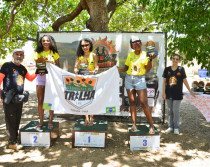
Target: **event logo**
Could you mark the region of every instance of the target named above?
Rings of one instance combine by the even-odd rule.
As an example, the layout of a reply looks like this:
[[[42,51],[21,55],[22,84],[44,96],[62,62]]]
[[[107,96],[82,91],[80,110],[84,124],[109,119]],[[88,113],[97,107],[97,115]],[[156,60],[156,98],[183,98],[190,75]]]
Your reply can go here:
[[[154,51],[155,49],[155,43],[152,41],[148,41],[146,44],[146,50],[149,51]]]
[[[92,38],[93,47],[93,51],[98,57],[98,64],[100,68],[108,68],[113,67],[116,63],[116,57],[118,52],[120,52],[115,49],[115,45],[113,41],[108,41],[106,36],[103,40],[100,36],[98,40]]]
[[[177,85],[177,81],[176,77],[172,76],[174,77],[170,77],[169,81],[169,85],[172,86],[173,85]]]
[[[93,100],[95,96],[95,91],[97,79],[97,78],[90,77],[92,78],[85,77],[75,76],[77,77],[69,76],[63,76],[65,92],[64,90],[64,93],[66,101],[75,107],[79,109],[80,109],[92,103]]]

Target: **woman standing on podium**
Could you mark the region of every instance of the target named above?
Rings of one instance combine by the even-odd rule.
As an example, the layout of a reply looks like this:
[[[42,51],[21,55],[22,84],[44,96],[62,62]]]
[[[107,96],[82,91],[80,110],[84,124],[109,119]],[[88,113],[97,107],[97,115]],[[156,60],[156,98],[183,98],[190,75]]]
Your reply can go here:
[[[145,77],[145,73],[149,71],[152,67],[152,60],[157,56],[153,54],[152,52],[148,58],[146,52],[141,50],[142,43],[138,36],[132,36],[130,40],[130,45],[134,52],[130,52],[127,57],[125,64],[125,67],[122,69],[118,68],[119,73],[120,72],[127,72],[125,79],[125,87],[128,95],[130,108],[130,111],[133,123],[131,130],[131,131],[135,132],[137,131],[136,120],[136,98],[137,100],[136,94],[137,94],[141,105],[148,120],[150,125],[149,130],[150,135],[155,133],[153,125],[152,118],[149,107],[148,103],[147,94],[147,90]]]
[[[55,64],[59,67],[60,66],[59,59],[59,55],[57,49],[56,43],[53,37],[48,35],[44,35],[39,39],[36,50],[35,49],[34,57],[35,61],[36,61],[43,58],[47,62]],[[44,117],[44,111],[43,106],[45,89],[46,79],[46,74],[41,72],[37,76],[36,90],[38,101],[38,110],[40,121],[39,125],[37,125],[36,130],[40,130],[42,127],[44,123],[43,121]],[[50,110],[49,112],[50,116],[49,118],[48,129],[53,129],[53,125],[52,123],[54,111]]]
[[[91,40],[87,38],[85,38],[79,41],[79,45],[77,49],[77,53],[76,60],[75,64],[74,71],[76,74],[85,75],[93,75],[98,72],[99,69],[98,64],[98,58],[96,54],[92,52],[93,48],[93,45]],[[85,121],[83,125],[86,126],[92,126],[94,121],[94,116],[92,115],[85,115]]]

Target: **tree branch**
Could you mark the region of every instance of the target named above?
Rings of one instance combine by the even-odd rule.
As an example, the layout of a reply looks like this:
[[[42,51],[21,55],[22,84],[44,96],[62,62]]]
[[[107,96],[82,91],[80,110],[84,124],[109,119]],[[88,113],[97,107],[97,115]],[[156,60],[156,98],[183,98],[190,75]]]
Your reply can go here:
[[[25,38],[30,41],[37,42],[37,39],[32,38],[30,37]],[[26,40],[22,38],[21,38],[18,36],[19,37],[15,40]]]
[[[50,16],[47,11],[48,10],[45,10],[47,6],[48,2],[48,0],[45,0],[45,3],[43,7],[43,11],[49,19],[50,17]]]
[[[128,1],[126,0],[121,1],[123,2],[117,3],[117,7],[122,5],[126,2]]]
[[[10,2],[17,1],[15,0],[6,0],[4,1]]]
[[[2,38],[9,32],[12,27],[14,22],[15,16],[21,9],[22,8],[18,8],[20,9],[15,12],[16,8],[23,2],[24,4],[25,0],[19,0],[14,6],[11,12],[11,19],[10,23],[7,27],[6,31],[1,35],[0,34],[0,38]],[[9,2],[12,0],[7,0]]]
[[[107,6],[107,9],[108,13],[111,12],[109,17],[109,21],[110,20],[114,13],[116,9],[117,5],[116,0],[110,0]]]
[[[59,31],[60,26],[65,23],[71,21],[80,14],[82,10],[87,9],[88,11],[87,7],[86,9],[84,4],[85,2],[86,1],[82,0],[80,2],[73,12],[67,15],[63,16],[59,18],[53,23],[52,27],[53,31]]]
[[[30,37],[24,38],[26,39],[22,38],[21,38],[18,36],[15,40],[14,38],[10,40],[13,42],[15,42],[19,40],[26,40],[30,41],[37,42],[37,39],[35,39]]]
[[[127,0],[125,0],[120,3],[116,3],[116,0],[110,0],[107,6],[108,13],[111,12],[109,17],[109,21],[115,12],[117,7],[118,7],[124,4]]]
[[[150,27],[155,26],[158,24],[156,23],[152,23],[154,24],[149,24],[140,32],[146,32]]]
[[[114,10],[114,12],[117,6],[116,0],[110,0],[107,6],[107,9],[108,13]]]

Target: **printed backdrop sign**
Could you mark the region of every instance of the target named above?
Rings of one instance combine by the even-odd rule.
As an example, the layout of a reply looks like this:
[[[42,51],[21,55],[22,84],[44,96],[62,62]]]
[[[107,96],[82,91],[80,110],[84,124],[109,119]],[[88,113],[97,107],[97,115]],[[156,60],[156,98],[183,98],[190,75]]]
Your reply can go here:
[[[54,65],[47,62],[47,70],[48,70],[46,86],[45,91],[44,103],[43,108],[49,110],[54,110],[55,113],[60,114],[91,115],[106,114],[104,113],[117,114],[119,111],[119,74],[116,66],[115,66],[104,72],[96,75],[83,76],[81,75],[76,75],[61,69]]]
[[[150,108],[153,117],[162,117],[162,110],[165,110],[162,107],[162,82],[163,80],[162,75],[165,65],[164,60],[166,53],[166,33],[147,33],[125,32],[91,32],[85,31],[87,32],[39,32],[38,35],[40,37],[44,35],[49,35],[53,36],[56,42],[59,51],[61,68],[65,70],[73,73],[76,56],[76,52],[78,45],[79,41],[84,38],[88,38],[92,40],[93,46],[93,52],[98,56],[99,72],[107,71],[107,70],[116,65],[123,69],[128,53],[133,51],[130,47],[130,40],[131,36],[137,36],[141,39],[142,43],[142,50],[148,53],[154,52],[159,55],[152,61],[152,69],[146,75],[146,79],[148,91],[148,101]],[[118,115],[123,116],[127,116],[130,114],[129,109],[129,102],[126,90],[124,86],[124,80],[126,73],[120,73],[120,96],[119,100],[120,106],[120,111]],[[69,89],[83,89],[76,86],[76,83],[70,80],[75,78],[67,78],[66,82],[67,84],[65,88],[67,98],[72,98],[73,94],[68,93]],[[82,107],[91,102],[91,98],[86,100],[82,103],[77,101],[69,102],[72,106],[78,106]],[[137,103],[137,115],[144,116],[143,110],[138,100]],[[97,84],[99,82],[92,77],[92,84],[85,83],[89,85],[94,93],[95,86],[93,83]]]

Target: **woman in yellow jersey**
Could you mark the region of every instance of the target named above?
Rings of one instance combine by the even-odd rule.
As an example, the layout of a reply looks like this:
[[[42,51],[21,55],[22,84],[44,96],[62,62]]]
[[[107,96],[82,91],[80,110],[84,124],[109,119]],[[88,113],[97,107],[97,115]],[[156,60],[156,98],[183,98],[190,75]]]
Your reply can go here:
[[[149,107],[148,103],[147,94],[147,90],[145,77],[145,73],[149,71],[152,67],[152,60],[157,56],[152,53],[148,58],[146,52],[141,50],[142,45],[141,41],[138,37],[134,36],[130,39],[130,45],[133,50],[134,48],[134,52],[129,53],[125,63],[125,67],[122,69],[118,68],[119,72],[127,72],[125,79],[125,85],[129,99],[130,111],[133,123],[131,131],[135,132],[137,131],[136,120],[136,94],[137,94],[141,105],[148,120],[150,125],[149,131],[150,135],[155,133],[153,125],[152,118]]]
[[[53,37],[48,35],[44,35],[39,39],[37,47],[34,54],[35,61],[40,58],[44,58],[46,61],[58,65],[56,66],[60,66],[59,61],[59,55],[57,49],[56,43]],[[44,113],[43,104],[44,100],[44,96],[46,80],[46,74],[42,73],[41,73],[37,75],[37,81],[36,90],[38,101],[38,111],[40,120],[40,124],[36,127],[37,131],[41,129],[43,125]],[[53,128],[53,124],[52,123],[54,111],[50,110],[49,112],[50,116],[49,118],[48,129],[52,129]]]
[[[93,45],[91,40],[86,38],[81,40],[80,39],[79,45],[77,49],[77,55],[75,64],[74,71],[76,74],[87,75],[93,75],[98,72],[99,69],[98,64],[98,59],[96,54],[92,52],[93,48]],[[92,126],[94,121],[94,117],[92,114],[89,118],[89,115],[86,115],[85,118],[84,126]]]

